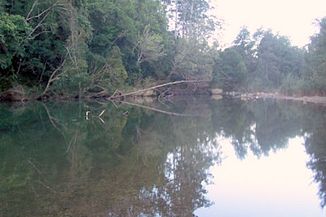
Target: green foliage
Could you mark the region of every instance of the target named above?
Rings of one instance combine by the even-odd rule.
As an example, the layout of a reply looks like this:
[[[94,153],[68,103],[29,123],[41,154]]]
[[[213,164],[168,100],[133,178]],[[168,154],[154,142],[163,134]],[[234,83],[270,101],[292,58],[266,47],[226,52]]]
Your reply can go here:
[[[272,34],[272,33],[268,31],[266,32],[262,32],[261,38],[257,50],[257,55],[258,57],[255,75],[257,76],[260,87],[275,89],[280,87],[284,78],[289,75],[296,76],[300,77],[300,71],[303,66],[303,52],[296,48],[291,46],[289,41],[287,38]]]
[[[207,44],[200,44],[196,43],[192,40],[186,39],[178,39],[176,42],[176,49],[174,57],[173,67],[171,72],[169,76],[172,80],[181,80],[185,79],[192,80],[196,79],[201,80],[211,80],[212,76],[213,66],[214,62],[213,61],[213,57],[210,53],[210,51]]]
[[[106,70],[105,80],[100,82],[106,86],[117,87],[126,84],[127,77],[133,78],[133,74],[140,74],[142,70],[149,71],[148,64],[152,66],[163,56],[168,33],[166,16],[161,3],[153,0],[139,1],[129,0],[125,1],[99,0],[94,1],[82,0],[70,1],[66,0],[58,1],[51,0],[27,2],[23,0],[12,1],[2,0],[0,10],[8,13],[1,13],[1,30],[0,34],[1,60],[0,64],[2,80],[8,80],[13,72],[19,72],[15,74],[17,82],[30,85],[45,86],[50,82],[51,90],[58,93],[66,92],[74,94],[83,90],[93,83],[94,76],[106,66],[111,69]],[[149,40],[141,40],[139,33],[148,32]],[[143,57],[144,67],[136,61],[139,56]],[[144,46],[140,49],[135,49],[140,41]],[[143,75],[155,75],[155,69],[152,74],[144,71]],[[7,86],[11,86],[10,81]]]
[[[245,91],[265,91],[282,90],[290,93],[294,93],[296,89],[306,89],[310,86],[305,84],[299,79],[303,79],[303,73],[305,65],[304,56],[304,51],[291,45],[288,38],[274,34],[270,31],[258,30],[252,36],[245,26],[243,27],[234,42],[234,46],[222,51],[217,59],[214,69],[214,79],[216,83],[219,83],[222,88],[226,90]]]
[[[318,92],[321,94],[326,94],[326,17],[319,21],[319,26],[320,28],[319,33],[312,37],[310,45],[308,47],[307,59],[308,67],[307,71],[305,75],[305,78],[310,80],[315,88],[314,88],[316,92]]]
[[[226,90],[245,90],[249,91],[266,90],[282,90],[295,93],[296,89],[305,92],[325,94],[326,72],[326,18],[319,22],[320,32],[313,36],[305,56],[305,51],[291,45],[287,38],[261,29],[252,35],[245,26],[243,27],[231,47],[222,51],[210,45],[212,33],[221,26],[218,20],[210,14],[210,5],[208,0],[175,1],[167,0],[125,0],[121,1],[111,0],[46,0],[42,1],[10,0],[2,0],[0,7],[0,91],[17,84],[21,84],[28,87],[46,88],[55,93],[74,95],[79,94],[98,85],[110,90],[140,83],[142,79],[170,80],[191,79],[210,80],[214,77],[214,83]]]
[[[122,56],[119,48],[120,47],[114,46],[109,57],[108,64],[112,71],[109,74],[111,81],[112,84],[115,85],[119,86],[123,85],[126,80],[128,76],[122,61]]]
[[[163,39],[159,34],[151,33],[150,30],[149,26],[146,26],[142,35],[139,36],[139,39],[137,47],[138,49],[138,56],[137,63],[140,64],[144,62],[153,62],[158,61],[161,57],[165,56],[163,41]]]
[[[0,16],[0,69],[4,70],[11,66],[14,57],[19,58],[23,57],[25,53],[25,48],[24,43],[27,40],[28,34],[31,30],[30,26],[28,25],[23,17],[19,15],[9,15],[3,12]]]
[[[168,31],[170,21],[167,16],[166,5],[173,3],[154,0],[141,0],[137,1],[129,0],[120,1],[110,0],[77,0],[73,1],[63,0],[28,1],[22,0],[4,0],[0,10],[6,12],[1,15],[1,30],[0,41],[1,49],[10,51],[2,54],[0,66],[4,75],[0,80],[8,80],[6,86],[10,87],[12,82],[19,83],[30,86],[46,87],[53,93],[69,95],[74,95],[98,85],[110,90],[124,85],[137,83],[141,80],[150,77],[157,79],[168,79],[170,73],[186,78],[211,78],[212,68],[213,63],[206,40],[215,27],[215,22],[213,16],[208,16],[209,5],[207,0],[199,0],[188,2],[179,0],[175,5],[178,11],[176,19],[178,26],[178,32],[182,34],[182,38],[177,38],[177,33]],[[9,79],[13,72],[16,79]],[[187,10],[193,8],[192,12]]]
[[[233,48],[229,48],[222,51],[220,55],[215,64],[214,69],[214,82],[215,82],[225,90],[227,91],[234,90],[238,90],[242,87],[245,77],[247,73],[247,70],[245,62],[242,56],[238,53],[237,49]]]
[[[119,47],[115,46],[114,46],[110,54],[107,59],[106,63],[103,65],[102,69],[93,74],[93,81],[95,85],[98,85],[106,89],[113,91],[117,89],[117,88],[121,88],[125,83],[128,77],[128,75],[122,61],[122,56]]]
[[[308,82],[298,78],[291,75],[288,75],[282,82],[281,88],[282,92],[286,93],[288,95],[292,95],[300,93],[303,91],[303,92],[308,89],[310,89],[307,87],[308,83]]]
[[[19,28],[21,28],[24,23],[29,27],[27,32],[22,29],[19,30],[20,34],[23,34],[23,38],[21,42],[15,44],[15,49],[19,51],[24,51],[22,56],[20,52],[15,51],[10,65],[8,65],[4,71],[5,78],[9,78],[11,72],[15,77],[8,83],[19,83],[31,86],[37,86],[40,84],[45,84],[51,75],[51,74],[61,63],[66,51],[65,46],[65,42],[69,34],[68,24],[66,23],[67,19],[67,13],[66,13],[68,5],[64,5],[52,0],[42,1],[29,1],[21,0],[9,1],[5,0],[2,9],[11,16],[18,16],[21,24]],[[16,39],[7,35],[5,41]]]
[[[169,9],[168,14],[173,20],[174,25],[173,29],[177,37],[181,37],[191,39],[195,42],[202,42],[206,41],[220,24],[215,17],[209,14],[210,8],[209,1],[205,0],[198,0],[184,1],[180,0],[172,1],[164,1]]]

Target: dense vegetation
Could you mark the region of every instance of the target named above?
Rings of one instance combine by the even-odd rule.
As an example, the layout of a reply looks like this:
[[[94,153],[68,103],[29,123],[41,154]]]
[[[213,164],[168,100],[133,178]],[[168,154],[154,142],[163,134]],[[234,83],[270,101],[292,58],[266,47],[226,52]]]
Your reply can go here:
[[[319,33],[311,38],[311,43],[305,48],[299,48],[291,45],[290,41],[285,37],[273,33],[269,30],[258,30],[252,35],[244,26],[234,42],[234,45],[221,52],[214,68],[215,81],[225,89],[230,90],[236,90],[255,91],[259,90],[268,91],[279,90],[289,94],[317,94],[322,95],[326,93],[326,25],[326,18],[319,21],[319,25],[320,29]]]
[[[227,90],[255,91],[260,90],[280,90],[299,92],[325,94],[326,90],[326,18],[320,21],[320,32],[313,37],[307,49],[300,49],[292,46],[287,38],[274,34],[270,31],[258,30],[253,36],[243,27],[232,47],[222,50],[217,46],[218,42],[212,43],[212,35],[218,31],[221,26],[217,19],[209,14],[210,9],[209,0],[194,0],[190,1],[174,0],[37,0],[0,0],[0,91],[19,86],[35,95],[49,94],[74,96],[96,91],[104,91],[111,93],[117,89],[145,85],[151,82],[190,79],[212,80],[212,84]]]
[[[133,86],[147,78],[157,80],[171,78],[171,79],[197,77],[199,73],[211,77],[213,63],[212,58],[208,56],[206,39],[215,28],[215,20],[205,15],[209,9],[208,3],[203,0],[199,0],[191,2],[175,2],[152,0],[125,0],[121,1],[109,0],[60,0],[33,1],[19,0],[1,0],[1,10],[0,37],[1,59],[0,65],[2,90],[21,84],[31,87],[39,87],[47,92],[49,88],[55,93],[74,94],[94,89],[104,89],[110,92],[122,86]],[[175,26],[169,32],[167,13],[176,13]],[[192,12],[188,11],[189,7],[195,8]]]

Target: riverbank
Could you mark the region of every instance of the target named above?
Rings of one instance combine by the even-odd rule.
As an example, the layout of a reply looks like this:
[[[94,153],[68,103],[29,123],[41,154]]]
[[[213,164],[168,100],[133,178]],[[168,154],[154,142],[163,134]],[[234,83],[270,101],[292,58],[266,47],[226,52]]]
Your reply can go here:
[[[74,96],[54,95],[53,96],[47,95],[35,97],[26,95],[27,91],[21,86],[17,86],[6,91],[0,94],[0,101],[23,102],[21,101],[41,100],[58,99],[69,100],[78,98],[81,99],[96,99],[100,98],[106,100],[116,100],[123,101],[127,98],[142,99],[142,98],[151,99],[151,101],[156,98],[160,99],[161,98],[177,96],[210,96],[215,99],[219,99],[223,97],[239,98],[244,101],[248,101],[260,99],[272,99],[296,101],[304,103],[311,103],[326,106],[326,96],[290,96],[278,93],[279,92],[268,92],[270,93],[262,92],[249,93],[231,92],[223,92],[223,90],[216,88],[210,88],[208,81],[178,81],[174,82],[170,82],[157,85],[128,92],[121,92],[117,90],[112,95],[104,91],[96,93],[88,93],[81,95]]]
[[[326,96],[289,96],[278,93],[270,93],[258,92],[256,93],[249,93],[243,94],[229,93],[225,94],[228,96],[237,97],[245,101],[259,99],[273,99],[284,100],[297,101],[305,103],[310,103],[317,104],[321,105],[326,106]]]
[[[132,90],[126,91],[121,91],[117,89],[112,93],[111,93],[103,88],[99,90],[94,92],[86,91],[77,95],[65,94],[61,93],[57,94],[53,93],[51,94],[43,92],[42,94],[38,93],[31,94],[27,89],[20,85],[9,89],[1,93],[0,94],[0,101],[8,101],[15,102],[20,101],[41,100],[46,100],[51,98],[58,99],[66,99],[66,100],[79,98],[80,99],[97,99],[99,98],[107,100],[120,100],[122,101],[126,98],[135,98],[139,97],[141,98],[145,97],[156,98],[178,96],[186,96],[209,95],[217,95],[221,96],[223,93],[223,89],[213,88],[210,87],[210,81],[204,80],[179,80],[181,81],[165,82],[158,84],[153,84],[149,87],[139,87]]]

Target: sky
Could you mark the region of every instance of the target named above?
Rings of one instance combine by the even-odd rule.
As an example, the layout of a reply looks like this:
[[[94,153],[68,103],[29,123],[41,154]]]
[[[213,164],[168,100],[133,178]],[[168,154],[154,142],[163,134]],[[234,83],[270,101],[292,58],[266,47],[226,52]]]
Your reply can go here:
[[[229,46],[233,40],[234,40],[242,26],[247,26],[250,31],[253,32],[260,27],[272,29],[273,32],[286,36],[290,39],[292,44],[301,47],[309,43],[309,39],[311,35],[315,34],[318,29],[315,20],[326,16],[326,0],[211,0],[212,5],[215,7],[213,14],[218,18],[223,20],[223,29],[218,38],[222,46]]]

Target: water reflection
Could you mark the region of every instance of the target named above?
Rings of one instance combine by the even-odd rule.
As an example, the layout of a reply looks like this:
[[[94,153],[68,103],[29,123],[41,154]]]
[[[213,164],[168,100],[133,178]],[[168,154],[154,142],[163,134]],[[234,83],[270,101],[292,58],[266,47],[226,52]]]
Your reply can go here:
[[[195,212],[199,216],[212,216],[211,213],[221,213],[225,216],[241,216],[245,217],[258,216],[270,217],[293,216],[324,216],[320,210],[318,198],[316,195],[317,186],[311,182],[313,176],[312,171],[308,169],[304,169],[309,158],[306,153],[303,145],[304,141],[300,136],[289,140],[288,148],[269,153],[269,156],[263,156],[257,157],[251,152],[248,153],[245,159],[240,160],[235,156],[234,151],[230,145],[232,141],[224,138],[219,141],[222,145],[223,161],[221,166],[213,166],[210,170],[214,176],[214,185],[207,186],[208,193],[207,195],[209,199],[216,203],[208,209],[200,209]]]
[[[164,105],[162,109],[178,113],[195,114],[187,117],[163,114],[133,106],[91,103],[67,103],[39,104],[19,106],[0,105],[0,216],[179,216],[193,216],[199,208],[208,207],[208,212],[213,213],[212,204],[219,202],[208,197],[213,190],[208,186],[215,179],[210,173],[216,168],[223,168],[223,162],[227,162],[221,138],[228,141],[228,147],[232,146],[237,158],[244,160],[254,156],[261,158],[269,156],[288,148],[289,140],[298,136],[304,139],[303,143],[308,156],[308,167],[313,171],[315,182],[319,183],[319,196],[322,206],[326,206],[326,127],[326,109],[315,106],[290,103],[264,102],[243,102],[232,100],[209,101],[196,99],[179,101]],[[85,111],[91,111],[88,120],[85,119]],[[274,171],[281,166],[283,162],[273,166]],[[280,177],[282,183],[287,180]],[[212,185],[217,190],[219,185]],[[103,110],[104,114],[99,118]]]

